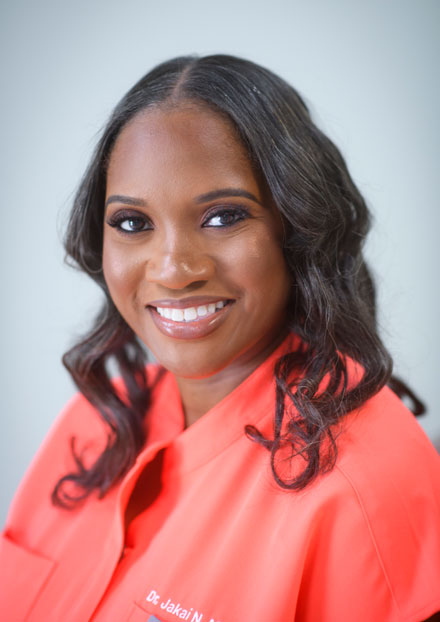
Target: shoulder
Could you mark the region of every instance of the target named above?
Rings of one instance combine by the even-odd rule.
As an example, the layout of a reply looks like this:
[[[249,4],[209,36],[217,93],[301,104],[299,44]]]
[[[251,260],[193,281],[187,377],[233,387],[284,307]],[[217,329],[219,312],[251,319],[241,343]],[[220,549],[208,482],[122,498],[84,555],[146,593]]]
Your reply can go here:
[[[110,429],[98,410],[84,395],[78,392],[67,402],[54,421],[36,455],[35,460],[47,453],[57,452],[58,447],[62,449],[64,441],[69,442],[73,436],[79,444],[83,443],[91,447],[96,443],[100,444],[107,439]],[[160,375],[160,367],[152,364],[146,367],[149,388],[151,389],[155,386]],[[122,378],[118,377],[111,381],[117,393],[124,401],[126,395],[125,386]]]
[[[380,391],[361,407],[343,419],[337,431],[338,458],[337,467],[361,487],[373,481],[380,487],[389,485],[409,487],[420,480],[438,479],[440,475],[440,457],[417,420],[401,401],[387,386]]]
[[[415,417],[389,388],[385,387],[355,412],[349,414],[341,423],[336,439],[338,455],[333,478],[356,499],[358,507],[369,526],[371,533],[385,550],[393,540],[397,532],[403,548],[415,546],[422,534],[425,539],[432,535],[440,553],[440,457]]]
[[[343,598],[348,611],[357,611],[356,600],[360,598],[365,603],[366,619],[414,620],[426,618],[440,607],[440,458],[419,424],[394,393],[385,387],[361,408],[345,417],[336,433],[338,456],[334,469],[321,477],[303,494],[305,504],[309,506],[312,526],[309,566],[307,580],[315,585],[327,583],[332,592],[327,603],[328,610]],[[353,586],[353,594],[347,593],[347,585]],[[374,605],[378,610],[369,610]]]
[[[49,502],[51,493],[57,481],[63,476],[77,468],[72,451],[72,440],[86,467],[90,466],[106,447],[111,431],[98,410],[88,401],[85,396],[78,392],[68,401],[55,419],[39,448],[33,458],[14,496],[9,512],[8,519],[13,516],[24,515],[40,502]],[[147,373],[150,389],[154,386],[159,376],[160,367],[154,365],[147,365]],[[112,380],[116,390],[123,399],[124,393],[124,384],[121,378]]]

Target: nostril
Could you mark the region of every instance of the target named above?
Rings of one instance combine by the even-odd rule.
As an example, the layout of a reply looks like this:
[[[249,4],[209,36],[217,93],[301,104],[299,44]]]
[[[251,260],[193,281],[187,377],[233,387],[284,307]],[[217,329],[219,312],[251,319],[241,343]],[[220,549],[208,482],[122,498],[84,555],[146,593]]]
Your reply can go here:
[[[164,286],[174,290],[177,289],[183,289],[189,286],[196,288],[206,283],[206,281],[212,277],[215,272],[215,267],[212,261],[208,260],[204,257],[171,256],[168,254],[161,257],[156,257],[152,258],[146,263],[145,270],[145,275],[147,280]]]

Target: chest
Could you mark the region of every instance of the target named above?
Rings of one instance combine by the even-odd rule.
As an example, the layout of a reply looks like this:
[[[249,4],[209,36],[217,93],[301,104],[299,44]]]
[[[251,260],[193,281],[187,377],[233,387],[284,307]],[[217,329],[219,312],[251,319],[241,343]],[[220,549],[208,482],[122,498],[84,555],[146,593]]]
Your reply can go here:
[[[288,528],[290,510],[286,496],[277,492],[263,463],[249,455],[239,468],[231,466],[232,456],[225,455],[219,461],[182,477],[175,472],[164,473],[163,455],[159,455],[140,476],[127,505],[124,555],[119,562],[92,618],[93,622],[103,622],[117,611],[119,620],[157,620],[164,622],[181,619],[196,622],[244,620],[288,619],[295,607],[295,582],[300,583],[301,567],[305,556],[304,541],[297,532],[297,545],[292,546],[293,530]]]

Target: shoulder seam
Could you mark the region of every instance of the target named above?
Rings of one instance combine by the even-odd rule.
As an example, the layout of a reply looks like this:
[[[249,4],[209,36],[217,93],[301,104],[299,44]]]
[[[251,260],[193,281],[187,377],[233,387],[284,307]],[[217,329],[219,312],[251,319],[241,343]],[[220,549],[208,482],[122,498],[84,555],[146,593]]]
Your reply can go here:
[[[340,465],[336,465],[336,468],[346,480],[352,489],[356,497],[369,532],[371,540],[373,544],[380,567],[384,576],[397,611],[401,614],[402,613],[396,599],[390,580],[386,571],[378,545],[364,505],[360,495],[353,481]]]

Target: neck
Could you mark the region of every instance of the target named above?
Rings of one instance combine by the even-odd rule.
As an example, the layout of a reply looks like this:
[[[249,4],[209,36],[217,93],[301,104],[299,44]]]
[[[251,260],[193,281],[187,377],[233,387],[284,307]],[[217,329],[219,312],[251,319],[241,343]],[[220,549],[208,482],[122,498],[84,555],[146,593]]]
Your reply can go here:
[[[189,427],[236,388],[278,347],[285,335],[284,333],[280,338],[271,343],[255,356],[255,354],[239,358],[222,370],[206,378],[192,378],[176,377],[185,418],[185,427]]]

